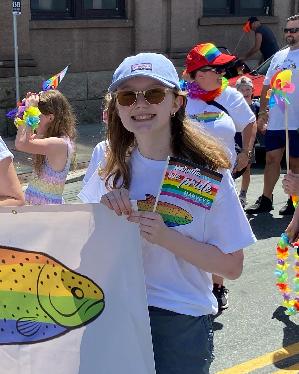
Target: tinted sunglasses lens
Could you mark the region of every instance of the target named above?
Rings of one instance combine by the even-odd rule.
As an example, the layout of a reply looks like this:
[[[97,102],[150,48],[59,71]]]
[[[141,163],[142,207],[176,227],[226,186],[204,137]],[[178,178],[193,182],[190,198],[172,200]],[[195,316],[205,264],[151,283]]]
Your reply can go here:
[[[288,32],[292,34],[293,33],[295,33],[299,31],[299,28],[285,28],[284,31],[284,33],[288,33]]]
[[[165,96],[165,91],[164,89],[156,88],[155,89],[151,89],[146,91],[145,94],[145,98],[148,103],[153,104],[159,104],[164,100]]]
[[[136,100],[136,96],[135,92],[131,91],[121,91],[117,93],[117,99],[118,103],[122,106],[129,106],[133,105]]]
[[[226,69],[223,67],[217,67],[216,69],[215,67],[215,71],[217,74],[221,74],[226,72]]]

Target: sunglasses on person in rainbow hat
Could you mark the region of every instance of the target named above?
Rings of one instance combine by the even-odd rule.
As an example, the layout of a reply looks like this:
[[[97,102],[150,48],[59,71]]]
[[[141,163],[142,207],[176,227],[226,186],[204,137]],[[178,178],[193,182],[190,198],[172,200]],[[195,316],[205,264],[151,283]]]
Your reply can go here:
[[[189,73],[196,70],[207,71],[213,71],[220,75],[224,71],[224,67],[220,65],[225,65],[235,60],[236,60],[236,56],[231,55],[223,53],[212,43],[206,43],[202,44],[199,44],[192,48],[188,54],[185,61],[186,68],[184,73]]]

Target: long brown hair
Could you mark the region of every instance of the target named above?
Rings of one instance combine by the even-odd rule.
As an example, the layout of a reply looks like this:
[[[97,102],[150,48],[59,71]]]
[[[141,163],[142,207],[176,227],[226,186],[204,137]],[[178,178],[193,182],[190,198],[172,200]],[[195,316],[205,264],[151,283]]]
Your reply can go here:
[[[230,162],[227,154],[223,146],[213,137],[195,127],[191,121],[187,119],[185,114],[186,98],[184,94],[174,91],[174,95],[179,95],[184,97],[184,103],[172,118],[171,116],[171,147],[174,156],[184,158],[208,167],[214,170],[221,168],[230,168]],[[105,166],[99,170],[99,175],[105,181],[106,189],[121,187],[129,188],[131,180],[131,176],[129,158],[132,151],[136,144],[134,133],[128,131],[123,125],[116,109],[116,96],[112,95],[108,108],[108,120],[107,135],[108,145]]]
[[[73,143],[77,133],[75,128],[76,124],[76,118],[72,108],[68,100],[60,91],[56,90],[43,91],[45,92],[40,93],[38,107],[41,113],[45,115],[53,114],[54,118],[52,122],[50,123],[46,132],[44,135],[45,138],[50,137],[68,137]],[[43,165],[45,161],[45,155],[35,155],[33,163],[35,171],[39,176]]]

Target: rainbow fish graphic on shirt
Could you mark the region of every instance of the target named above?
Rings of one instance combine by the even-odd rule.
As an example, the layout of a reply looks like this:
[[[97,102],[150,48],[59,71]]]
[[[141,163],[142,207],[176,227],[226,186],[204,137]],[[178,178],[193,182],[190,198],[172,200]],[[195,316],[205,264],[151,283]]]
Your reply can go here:
[[[187,160],[183,160],[179,158],[169,157],[168,165],[166,169],[160,193],[160,196],[171,196],[197,206],[210,210],[217,194],[222,178],[222,174],[195,164]]]
[[[92,322],[104,311],[105,303],[103,290],[89,278],[71,270],[53,258],[43,253],[26,251],[19,249],[0,246],[0,345],[17,344],[31,344],[56,338],[72,330]]]
[[[197,114],[191,115],[190,114],[190,118],[195,120],[198,122],[205,122],[203,123],[215,122],[215,121],[220,119],[224,116],[224,112],[209,112],[205,111],[205,112]]]
[[[159,201],[157,205],[156,212],[161,215],[165,223],[168,227],[174,227],[182,225],[187,225],[193,221],[192,215],[182,208],[167,202],[163,202]],[[153,195],[147,194],[145,200],[137,200],[138,211],[153,211],[156,199]]]

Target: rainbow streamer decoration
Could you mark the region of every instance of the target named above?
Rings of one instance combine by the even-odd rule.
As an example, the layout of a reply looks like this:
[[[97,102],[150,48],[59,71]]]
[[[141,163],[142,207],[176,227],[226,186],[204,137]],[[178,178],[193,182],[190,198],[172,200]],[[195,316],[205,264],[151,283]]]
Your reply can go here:
[[[189,161],[174,157],[169,157],[169,160],[161,187],[160,196],[171,196],[197,206],[210,210],[219,188],[222,178],[222,174],[200,166]]]
[[[198,52],[206,58],[209,63],[213,61],[214,61],[214,59],[220,55],[221,55],[221,52],[216,48],[214,44],[210,43],[206,43],[201,45],[198,48]]]
[[[51,89],[57,89],[58,85],[59,85],[66,74],[69,67],[69,65],[68,65],[60,72],[50,78],[42,83],[42,89],[43,91],[47,91]]]
[[[279,70],[272,78],[270,84],[270,89],[267,93],[267,98],[269,98],[269,108],[273,108],[276,104],[284,113],[286,104],[290,104],[289,95],[295,91],[295,85],[291,82],[292,78],[292,71],[288,69],[284,70]]]

